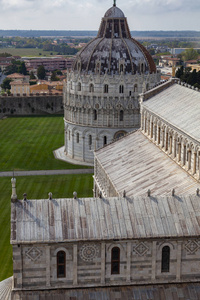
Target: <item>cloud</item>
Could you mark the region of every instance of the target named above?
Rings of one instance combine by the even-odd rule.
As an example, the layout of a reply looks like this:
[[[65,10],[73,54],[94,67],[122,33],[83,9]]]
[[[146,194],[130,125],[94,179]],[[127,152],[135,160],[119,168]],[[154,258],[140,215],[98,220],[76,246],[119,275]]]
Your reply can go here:
[[[106,11],[113,4],[112,0],[82,0],[80,1],[68,0],[0,0],[0,16],[2,29],[42,29],[85,30],[98,30],[101,19]],[[200,30],[199,18],[200,8],[200,1],[196,0],[126,0],[128,1],[117,0],[117,4],[124,12],[128,19],[131,30],[163,30],[172,29],[176,30],[181,29],[193,29]]]

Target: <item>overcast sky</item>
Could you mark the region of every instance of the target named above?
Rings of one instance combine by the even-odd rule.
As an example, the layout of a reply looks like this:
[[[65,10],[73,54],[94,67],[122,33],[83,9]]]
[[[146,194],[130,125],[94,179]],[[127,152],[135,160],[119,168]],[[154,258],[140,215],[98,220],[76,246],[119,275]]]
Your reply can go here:
[[[82,0],[78,1],[72,0],[0,0],[0,29],[23,29],[27,30],[31,29],[70,30],[98,30],[101,18],[104,14],[113,4],[113,0]],[[127,18],[131,30],[196,30],[200,31],[200,0],[122,0],[117,0],[117,6],[122,9]]]

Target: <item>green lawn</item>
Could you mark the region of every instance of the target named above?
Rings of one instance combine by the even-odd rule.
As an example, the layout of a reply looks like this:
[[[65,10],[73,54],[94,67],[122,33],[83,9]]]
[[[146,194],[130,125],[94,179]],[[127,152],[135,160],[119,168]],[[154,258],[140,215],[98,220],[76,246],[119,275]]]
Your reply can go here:
[[[0,171],[23,170],[41,170],[70,169],[85,168],[82,166],[72,165],[54,158],[53,151],[64,145],[64,122],[62,116],[48,116],[46,117],[13,117],[0,120]]]
[[[49,51],[43,51],[42,49],[30,48],[0,48],[0,53],[5,53],[5,52],[9,53],[13,56],[18,56],[25,57],[23,56],[29,57],[33,57],[52,56],[51,54],[52,52],[54,56],[55,54],[56,56],[57,52]],[[40,52],[41,54],[41,55],[39,54]]]
[[[22,199],[23,192],[27,192],[27,199],[37,199],[48,198],[48,193],[52,192],[54,198],[63,198],[72,197],[74,191],[77,192],[79,197],[85,197],[92,196],[92,181],[93,183],[92,175],[59,175],[55,176],[45,176],[17,177],[17,191],[18,199]],[[11,178],[5,177],[7,178],[0,178],[0,245],[0,281],[12,276],[12,248],[10,244],[10,213],[11,181],[10,183]]]

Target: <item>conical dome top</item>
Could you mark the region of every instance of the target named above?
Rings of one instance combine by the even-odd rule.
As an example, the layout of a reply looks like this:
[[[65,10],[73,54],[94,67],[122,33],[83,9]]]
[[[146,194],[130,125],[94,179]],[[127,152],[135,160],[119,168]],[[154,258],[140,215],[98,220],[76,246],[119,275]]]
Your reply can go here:
[[[109,9],[107,11],[104,16],[104,18],[125,18],[125,16],[121,9],[117,8],[119,7],[114,6]]]

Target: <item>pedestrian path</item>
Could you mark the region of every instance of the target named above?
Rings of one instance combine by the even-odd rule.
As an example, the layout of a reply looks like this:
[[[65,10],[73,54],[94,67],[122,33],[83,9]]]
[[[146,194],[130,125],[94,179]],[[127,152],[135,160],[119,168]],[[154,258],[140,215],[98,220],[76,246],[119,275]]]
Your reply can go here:
[[[76,169],[52,170],[41,170],[23,171],[14,171],[14,175],[15,177],[20,176],[32,176],[49,175],[60,175],[77,174],[92,174],[94,173],[94,169],[92,168],[90,169]],[[0,172],[0,177],[11,177],[13,176],[13,172],[12,171],[8,171],[6,172]]]

